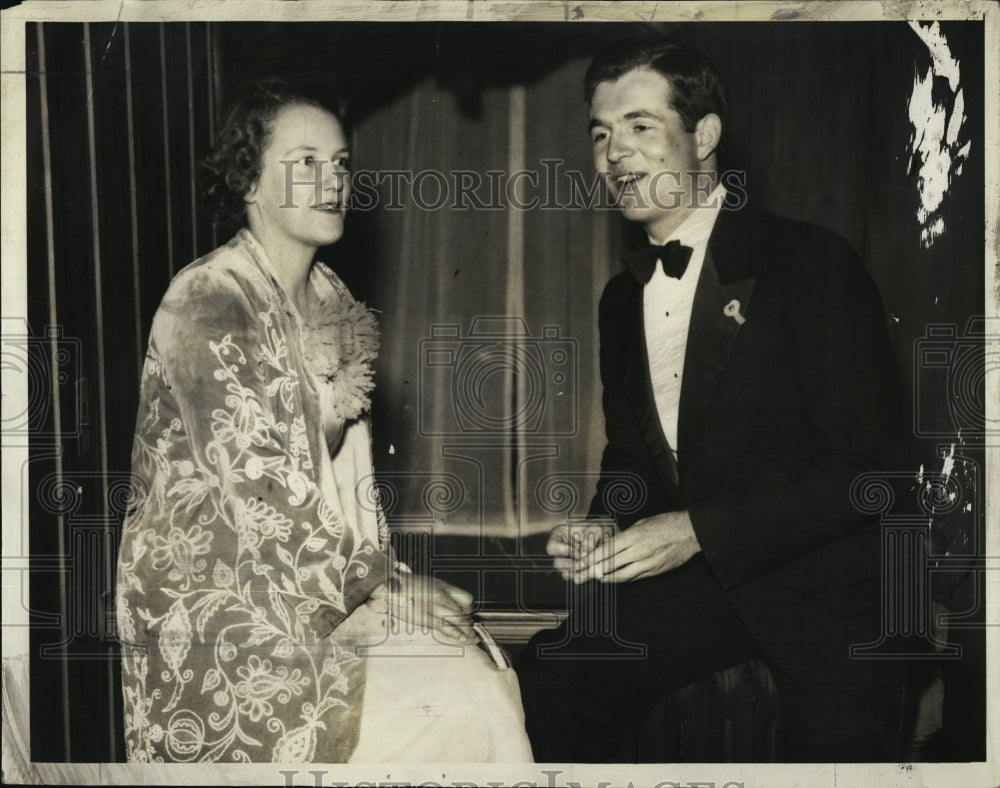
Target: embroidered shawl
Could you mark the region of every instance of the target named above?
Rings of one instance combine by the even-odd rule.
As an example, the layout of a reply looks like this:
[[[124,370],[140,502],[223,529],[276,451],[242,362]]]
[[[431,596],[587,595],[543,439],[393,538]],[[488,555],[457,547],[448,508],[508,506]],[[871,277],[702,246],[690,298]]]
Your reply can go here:
[[[173,280],[154,319],[144,368],[132,459],[134,507],[124,522],[118,569],[117,619],[122,643],[126,742],[129,761],[346,761],[355,746],[364,682],[364,662],[328,634],[387,577],[390,560],[382,534],[368,535],[320,492],[320,460],[326,461],[318,392],[303,355],[301,324],[252,236],[244,230],[229,243],[184,269]],[[313,276],[336,277],[324,266],[314,266]]]

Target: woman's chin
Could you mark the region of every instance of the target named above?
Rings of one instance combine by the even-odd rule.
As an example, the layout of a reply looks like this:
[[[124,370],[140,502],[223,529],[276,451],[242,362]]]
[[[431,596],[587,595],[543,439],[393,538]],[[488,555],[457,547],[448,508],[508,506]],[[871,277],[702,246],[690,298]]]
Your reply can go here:
[[[344,231],[344,225],[342,216],[337,221],[335,226],[326,227],[321,231],[317,233],[317,246],[327,246],[336,243],[342,238]]]

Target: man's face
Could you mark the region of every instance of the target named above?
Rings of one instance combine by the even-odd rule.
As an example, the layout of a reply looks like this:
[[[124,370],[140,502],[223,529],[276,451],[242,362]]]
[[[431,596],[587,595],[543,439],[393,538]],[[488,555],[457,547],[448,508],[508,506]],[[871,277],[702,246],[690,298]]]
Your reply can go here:
[[[695,193],[699,185],[699,173],[707,168],[700,158],[695,132],[686,132],[681,116],[670,104],[671,85],[663,75],[649,69],[636,69],[615,80],[598,83],[590,104],[590,127],[595,167],[605,178],[611,193],[627,219],[643,223],[648,233],[661,240],[680,223],[687,214],[684,209],[695,205]]]

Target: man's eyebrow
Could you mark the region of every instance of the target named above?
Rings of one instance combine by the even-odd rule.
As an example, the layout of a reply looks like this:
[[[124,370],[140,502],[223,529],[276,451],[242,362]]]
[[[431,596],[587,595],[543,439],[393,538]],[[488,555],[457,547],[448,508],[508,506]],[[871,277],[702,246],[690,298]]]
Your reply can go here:
[[[661,121],[665,119],[664,116],[650,110],[640,109],[626,114],[625,119],[630,120],[639,117],[645,117]]]
[[[638,109],[629,112],[623,115],[623,120],[629,121],[639,118],[648,118],[662,122],[665,120],[663,116],[650,110]],[[588,126],[588,131],[598,126],[609,127],[609,123],[599,118],[592,118]]]

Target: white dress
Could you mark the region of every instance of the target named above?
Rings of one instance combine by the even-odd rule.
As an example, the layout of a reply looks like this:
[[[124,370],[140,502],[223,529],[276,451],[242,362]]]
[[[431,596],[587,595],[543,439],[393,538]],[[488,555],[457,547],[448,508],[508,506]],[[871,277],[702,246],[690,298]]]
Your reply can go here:
[[[370,601],[357,607],[329,636],[340,645],[366,657],[367,667],[358,743],[349,762],[532,762],[532,756],[524,725],[524,717],[516,673],[511,669],[500,670],[481,647],[439,643],[431,631],[409,631],[388,617],[384,602]],[[333,413],[328,401],[323,401],[323,443],[330,448],[319,471],[321,492],[333,508],[343,514],[343,521],[356,527],[360,536],[382,544],[386,536],[374,489],[370,434],[364,419],[344,423]],[[310,278],[319,301],[313,315],[333,298],[351,297],[340,281],[315,274]]]

